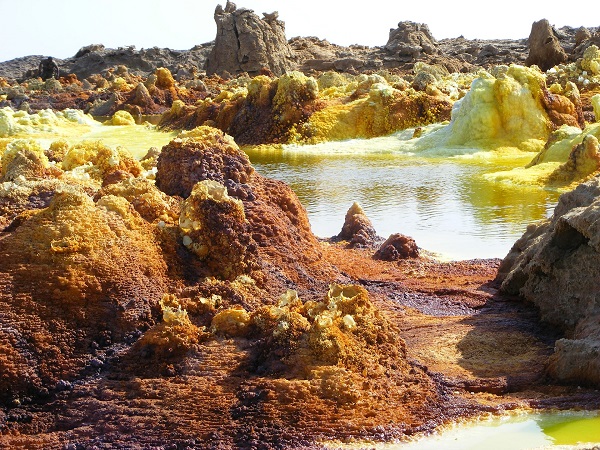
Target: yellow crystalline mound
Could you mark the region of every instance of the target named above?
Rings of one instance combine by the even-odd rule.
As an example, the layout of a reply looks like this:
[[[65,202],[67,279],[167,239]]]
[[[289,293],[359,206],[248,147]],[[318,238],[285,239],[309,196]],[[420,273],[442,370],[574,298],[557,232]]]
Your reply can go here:
[[[141,345],[149,345],[154,347],[160,358],[164,358],[180,352],[184,352],[188,350],[198,343],[203,333],[203,329],[198,327],[191,322],[185,309],[183,309],[174,295],[165,294],[159,303],[163,314],[163,320],[145,333],[140,342]]]
[[[343,75],[337,72],[330,71],[324,73],[318,77],[317,81],[320,92],[321,91],[331,88],[339,87],[344,86],[348,84],[348,79]]]
[[[155,85],[161,89],[169,89],[175,87],[175,81],[170,71],[166,68],[158,68],[155,73],[157,78]]]
[[[594,75],[600,75],[600,49],[595,45],[590,45],[584,52],[584,54],[580,64],[582,69],[589,72]]]
[[[32,134],[38,135],[46,133],[54,136],[59,135],[63,135],[67,132],[79,132],[84,126],[86,131],[96,122],[90,116],[85,114],[81,111],[70,109],[55,112],[49,109],[39,111],[33,114],[29,114],[25,111],[13,111],[10,107],[0,108],[0,138],[12,136],[26,137]]]
[[[169,113],[174,117],[178,117],[179,116],[184,112],[185,108],[185,103],[180,100],[176,100],[172,103],[171,108]]]
[[[493,150],[499,147],[515,147],[528,151],[540,151],[551,130],[551,124],[542,104],[542,88],[546,85],[542,74],[537,69],[514,65],[496,78],[485,72],[472,82],[471,88],[464,98],[454,104],[450,125],[424,138],[420,144],[427,147],[436,146],[462,146]]]
[[[200,126],[190,130],[184,130],[177,135],[177,139],[183,140],[184,142],[189,139],[203,142],[208,147],[214,146],[225,147],[227,150],[239,152],[239,148],[233,137],[225,133],[218,129],[208,126]]]
[[[0,180],[11,181],[22,175],[27,178],[43,175],[44,169],[48,168],[49,162],[43,150],[37,141],[29,139],[18,139],[9,143],[2,155],[1,161]]]
[[[240,306],[236,307],[228,308],[217,313],[213,318],[211,324],[211,330],[213,333],[222,334],[230,336],[242,336],[247,334],[250,323],[250,314]]]
[[[587,126],[583,131],[575,127],[563,126],[551,134],[543,150],[539,152],[531,162],[524,167],[516,168],[512,170],[496,172],[484,175],[488,181],[502,182],[520,185],[535,185],[544,186],[549,184],[565,186],[584,178],[600,169],[600,156],[598,156],[598,138],[600,138],[600,123],[595,123]]]
[[[91,166],[88,172],[92,177],[101,179],[109,173],[119,170],[131,173],[134,176],[139,176],[143,170],[139,162],[125,149],[121,147],[114,149],[105,145],[100,141],[85,141],[71,147],[64,157],[62,164],[63,170],[72,170],[77,167],[86,165]]]
[[[247,97],[249,102],[257,106],[265,107],[269,106],[273,95],[273,89],[274,83],[272,79],[264,75],[259,75],[251,80],[247,88]]]
[[[592,97],[591,98],[591,104],[592,104],[596,120],[596,122],[600,122],[600,94],[597,94]]]
[[[585,136],[582,142],[574,147],[571,152],[567,161],[559,167],[549,176],[548,180],[549,184],[567,185],[575,181],[580,180],[597,171],[600,167],[599,141],[594,135],[590,134]]]
[[[314,78],[306,76],[300,72],[293,71],[279,77],[277,84],[277,90],[273,99],[273,106],[276,113],[278,114],[277,121],[282,124],[293,123],[297,123],[302,116],[301,108],[304,103],[317,99],[319,90],[317,82]]]
[[[179,214],[176,200],[160,191],[152,181],[142,177],[136,178],[127,178],[117,183],[112,183],[102,188],[99,194],[104,195],[111,195],[122,197],[133,206],[138,213],[146,220],[150,222],[157,220],[161,220],[165,223],[172,223],[179,219]]]
[[[381,83],[376,83],[370,87],[367,97],[350,102],[330,106],[320,111],[315,112],[303,128],[303,134],[310,136],[313,142],[332,140],[341,140],[353,138],[367,138],[389,134],[395,130],[393,122],[390,118],[390,103],[397,91],[388,85]]]
[[[600,139],[600,123],[594,123],[586,127],[583,131],[575,127],[563,126],[551,134],[544,148],[527,166],[528,167],[543,163],[552,162],[556,162],[563,163],[567,161],[572,150],[576,146],[582,143],[586,136],[592,135]]]
[[[16,134],[18,131],[17,123],[14,117],[14,113],[10,107],[0,108],[0,137],[7,137]]]
[[[365,343],[379,336],[383,339],[386,327],[368,297],[367,291],[363,287],[352,285],[332,285],[324,300],[319,302],[313,301],[302,302],[295,291],[287,291],[280,299],[278,305],[260,308],[252,316],[252,323],[263,333],[271,335],[273,339],[272,343],[286,352],[291,352],[286,360],[296,371],[308,370],[318,365],[327,365],[353,367],[362,367],[371,353],[366,350]]]
[[[122,110],[115,112],[111,119],[110,119],[103,123],[106,125],[114,125],[118,126],[129,125],[136,125],[135,120],[129,112]]]
[[[49,147],[47,154],[49,158],[53,161],[62,162],[65,156],[69,149],[69,144],[67,140],[63,139],[59,139],[52,142]]]

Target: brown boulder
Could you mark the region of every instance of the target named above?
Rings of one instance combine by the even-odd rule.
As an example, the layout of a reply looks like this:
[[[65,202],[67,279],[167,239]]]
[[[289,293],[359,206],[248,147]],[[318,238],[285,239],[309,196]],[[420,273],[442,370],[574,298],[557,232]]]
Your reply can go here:
[[[341,231],[337,237],[339,239],[349,241],[349,247],[362,247],[372,245],[377,238],[377,235],[374,227],[362,208],[356,201],[349,209],[346,214],[344,224]]]
[[[376,252],[373,257],[377,259],[388,261],[393,261],[410,258],[415,258],[419,256],[419,249],[413,238],[399,233],[396,233],[391,235],[381,246]]]
[[[529,39],[530,52],[525,62],[526,66],[537,65],[541,70],[545,71],[559,64],[566,62],[568,57],[564,50],[561,46],[559,41],[553,28],[545,18],[541,20],[533,23]]]

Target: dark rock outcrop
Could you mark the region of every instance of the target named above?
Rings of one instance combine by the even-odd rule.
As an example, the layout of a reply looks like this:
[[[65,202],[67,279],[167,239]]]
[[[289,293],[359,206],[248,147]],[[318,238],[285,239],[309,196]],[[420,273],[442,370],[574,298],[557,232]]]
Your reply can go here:
[[[344,224],[340,233],[338,234],[337,239],[349,241],[349,248],[360,247],[372,246],[377,238],[376,230],[360,205],[356,201],[349,209],[346,214]]]
[[[208,74],[217,74],[222,75],[226,73],[234,75],[244,72],[254,75],[259,74],[261,70],[267,69],[277,75],[281,75],[292,68],[294,56],[285,36],[285,23],[277,19],[278,13],[264,14],[264,19],[260,19],[252,10],[242,8],[238,9],[234,4],[228,1],[225,8],[218,4],[214,16],[217,26],[217,34],[214,46],[208,58],[206,68]]]
[[[391,235],[381,246],[376,252],[373,257],[376,259],[388,261],[393,261],[410,258],[415,258],[419,256],[419,249],[413,238],[399,233],[396,233]]]
[[[542,70],[545,71],[559,64],[566,62],[568,57],[560,43],[553,28],[545,18],[532,25],[529,41],[530,52],[525,62],[527,66],[536,65]]]
[[[388,41],[384,49],[389,53],[403,58],[416,59],[422,54],[432,55],[438,53],[437,47],[437,43],[426,24],[420,24],[408,21],[398,23],[398,29],[391,29]]]
[[[597,369],[600,344],[600,281],[598,270],[600,263],[600,177],[595,177],[589,181],[578,186],[575,190],[561,196],[552,217],[545,221],[530,225],[525,233],[515,244],[499,268],[497,280],[502,282],[501,290],[510,294],[520,295],[537,306],[543,320],[564,330],[569,338],[557,341],[550,367],[551,374],[561,380],[600,385],[600,373]]]

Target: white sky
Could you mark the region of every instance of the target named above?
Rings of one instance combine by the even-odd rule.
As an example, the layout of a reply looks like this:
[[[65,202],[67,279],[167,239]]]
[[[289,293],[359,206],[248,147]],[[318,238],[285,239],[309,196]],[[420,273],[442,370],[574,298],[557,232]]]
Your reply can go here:
[[[515,39],[528,37],[532,22],[545,18],[558,27],[600,26],[600,8],[597,1],[579,1],[571,4],[557,1],[534,2],[526,0],[350,0],[338,1],[316,0],[285,1],[280,0],[237,0],[237,6],[252,9],[261,17],[263,12],[279,11],[279,18],[285,22],[287,39],[297,36],[315,36],[340,45],[360,44],[372,46],[383,46],[387,41],[390,28],[396,28],[399,21],[408,20],[427,24],[435,38],[459,37],[489,39],[511,38]],[[60,58],[73,56],[81,47],[91,44],[103,44],[108,48],[133,45],[137,48],[164,47],[181,50],[215,39],[216,29],[213,14],[217,3],[225,5],[225,1],[209,0],[0,0],[0,62],[27,55],[50,55]]]

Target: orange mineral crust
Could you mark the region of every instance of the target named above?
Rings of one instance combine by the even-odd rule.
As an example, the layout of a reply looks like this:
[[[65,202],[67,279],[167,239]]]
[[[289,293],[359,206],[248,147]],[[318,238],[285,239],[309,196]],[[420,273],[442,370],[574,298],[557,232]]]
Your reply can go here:
[[[600,407],[595,391],[555,384],[545,370],[559,332],[540,323],[533,308],[497,291],[498,260],[441,262],[431,258],[410,238],[398,234],[395,239],[412,250],[384,259],[374,257],[381,242],[359,206],[350,210],[344,232],[327,242],[312,235],[306,211],[288,185],[257,174],[236,143],[217,128],[200,127],[177,138],[138,164],[123,150],[111,152],[101,145],[52,150],[62,158],[62,170],[30,170],[52,165],[26,146],[13,151],[11,162],[11,174],[0,189],[0,309],[0,446],[8,448],[243,448],[322,448],[327,441],[400,441],[463,417],[521,408]],[[145,176],[156,174],[156,184]]]

